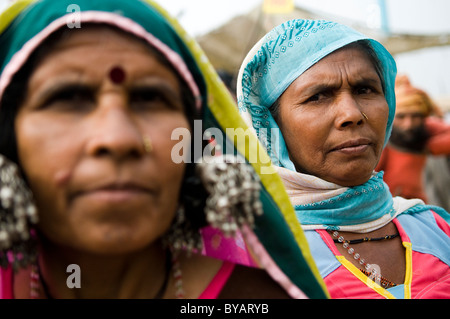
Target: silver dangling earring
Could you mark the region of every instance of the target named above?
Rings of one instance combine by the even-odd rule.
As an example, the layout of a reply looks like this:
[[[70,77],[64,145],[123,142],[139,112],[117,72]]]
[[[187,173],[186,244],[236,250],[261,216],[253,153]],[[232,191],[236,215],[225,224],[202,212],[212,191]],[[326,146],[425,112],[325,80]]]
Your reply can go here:
[[[231,155],[221,155],[212,157],[205,157],[202,162],[197,165],[197,172],[205,187],[209,194],[206,203],[205,211],[207,222],[212,226],[221,230],[225,236],[234,236],[238,229],[245,225],[253,227],[256,216],[262,215],[263,211],[262,204],[260,200],[260,181],[258,176],[251,165],[247,164],[243,158],[239,158]]]
[[[164,243],[169,246],[173,250],[178,250],[185,249],[189,253],[196,251],[201,251],[202,247],[202,241],[200,233],[198,228],[194,227],[191,222],[186,218],[185,213],[184,206],[181,205],[178,209],[176,213],[175,219],[170,228],[168,232],[164,238]]]
[[[255,221],[254,216],[262,215],[263,209],[260,199],[260,189],[259,178],[251,166],[234,156],[228,155],[222,155],[211,157],[204,157],[202,162],[196,165],[196,172],[207,193],[206,203],[204,209],[206,220],[210,225],[217,228],[223,232],[225,236],[233,236],[239,228],[245,225],[253,227]],[[203,243],[199,227],[194,226],[186,216],[184,206],[180,205],[174,221],[169,231],[164,237],[163,241],[169,248],[172,254],[172,269],[175,281],[176,295],[178,299],[186,297],[183,287],[182,274],[178,257],[179,252],[184,248],[188,254],[201,251]]]
[[[202,162],[196,164],[196,173],[206,191],[207,195],[204,210],[206,220],[208,224],[222,231],[226,237],[235,235],[239,228],[245,225],[253,227],[256,216],[262,215],[263,209],[260,199],[260,180],[253,168],[242,159],[229,155],[222,155],[210,157],[204,157]],[[198,226],[194,226],[190,220],[186,218],[184,208],[180,206],[174,221],[169,231],[164,237],[165,244],[175,250],[184,249],[190,252],[202,250],[202,240]]]
[[[31,192],[27,187],[23,179],[20,177],[18,167],[12,162],[0,154],[0,266],[7,267],[10,263],[16,271],[19,266],[23,267],[34,262],[37,253],[34,240],[31,236],[30,226],[38,222],[37,210],[33,201]]]

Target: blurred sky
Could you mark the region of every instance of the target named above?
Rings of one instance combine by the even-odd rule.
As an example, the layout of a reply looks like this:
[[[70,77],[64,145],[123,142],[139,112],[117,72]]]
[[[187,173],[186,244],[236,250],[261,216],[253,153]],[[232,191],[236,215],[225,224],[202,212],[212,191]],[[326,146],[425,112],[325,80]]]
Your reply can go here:
[[[385,26],[391,32],[425,35],[444,34],[450,34],[450,0],[384,0],[387,24],[382,23],[380,5],[383,0],[294,0],[297,6],[322,14],[327,18],[347,19],[359,22],[369,27],[378,28]],[[180,22],[189,33],[195,36],[203,34],[225,23],[234,16],[244,14],[262,4],[263,0],[157,0],[165,9],[178,18]],[[408,74],[413,84],[424,89],[433,97],[450,96],[450,46],[444,47],[423,49],[401,54],[395,55],[399,73]]]
[[[369,26],[375,27],[380,26],[380,21],[377,21],[378,8],[380,3],[385,1],[389,27],[394,32],[403,32],[417,34],[439,33],[445,31],[450,33],[450,1],[445,0],[321,0],[295,0],[295,5],[329,15],[347,18],[362,22]],[[172,14],[178,17],[182,25],[193,35],[199,35],[219,26],[227,21],[233,16],[246,13],[257,6],[262,4],[263,0],[155,0]]]
[[[379,8],[380,3],[385,3],[387,23],[383,25],[390,31],[396,33],[425,34],[450,34],[450,0],[444,0],[308,0],[295,0],[296,5],[322,14],[327,18],[346,19],[357,21],[370,27],[379,28],[383,26]],[[262,4],[263,0],[155,0],[178,19],[185,29],[193,36],[201,35],[225,23],[235,16],[245,14]],[[424,89],[434,97],[450,96],[450,46],[437,48],[429,48],[401,54],[395,56],[399,72],[409,75],[413,84]],[[11,0],[0,0],[0,10],[4,9]]]

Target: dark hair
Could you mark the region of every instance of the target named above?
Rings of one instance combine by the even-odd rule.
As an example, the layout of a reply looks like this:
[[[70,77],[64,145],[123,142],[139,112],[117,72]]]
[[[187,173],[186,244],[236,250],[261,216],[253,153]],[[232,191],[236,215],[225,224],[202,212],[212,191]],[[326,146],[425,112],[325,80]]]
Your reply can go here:
[[[355,48],[360,49],[365,52],[368,56],[374,67],[381,81],[383,92],[385,95],[385,84],[382,65],[375,51],[368,40],[358,40],[347,45],[341,48]],[[278,124],[280,103],[281,96],[268,108],[271,114]]]

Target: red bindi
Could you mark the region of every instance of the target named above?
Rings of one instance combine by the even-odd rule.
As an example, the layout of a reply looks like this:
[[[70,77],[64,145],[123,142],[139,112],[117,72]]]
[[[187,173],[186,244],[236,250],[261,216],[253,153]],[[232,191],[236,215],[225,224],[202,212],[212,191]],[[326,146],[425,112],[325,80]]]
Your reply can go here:
[[[115,84],[120,84],[124,82],[126,77],[126,74],[122,67],[118,66],[116,66],[112,68],[109,73],[110,80]]]

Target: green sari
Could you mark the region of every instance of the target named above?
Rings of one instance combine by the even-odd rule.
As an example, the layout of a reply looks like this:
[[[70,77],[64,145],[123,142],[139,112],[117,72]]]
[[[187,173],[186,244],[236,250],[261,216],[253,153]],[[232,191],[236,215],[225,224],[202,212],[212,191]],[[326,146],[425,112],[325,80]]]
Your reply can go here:
[[[267,270],[270,275],[288,291],[301,291],[304,296],[311,298],[328,298],[328,293],[313,260],[305,237],[295,215],[294,210],[280,178],[273,169],[270,159],[257,139],[251,132],[240,116],[234,101],[196,41],[185,32],[175,19],[169,16],[166,11],[152,1],[126,0],[76,0],[76,7],[73,0],[43,0],[39,1],[24,0],[16,2],[0,16],[0,100],[12,77],[26,61],[33,50],[52,32],[64,26],[77,27],[86,22],[105,23],[113,25],[147,40],[165,54],[189,85],[202,112],[202,129],[217,128],[223,133],[222,149],[228,154],[241,155],[258,174],[262,185],[260,196],[263,205],[264,215],[256,217],[254,229],[243,229],[246,246],[259,265]]]

